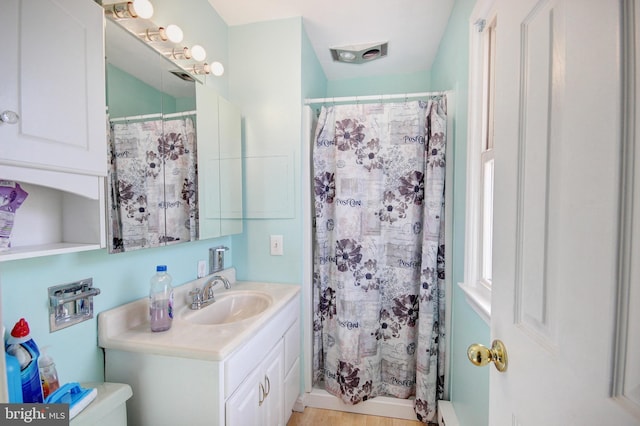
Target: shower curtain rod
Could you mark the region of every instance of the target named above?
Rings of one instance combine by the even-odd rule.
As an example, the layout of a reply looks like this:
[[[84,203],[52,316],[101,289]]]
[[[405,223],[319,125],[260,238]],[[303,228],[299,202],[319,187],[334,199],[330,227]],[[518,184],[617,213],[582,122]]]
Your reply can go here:
[[[404,99],[413,98],[444,95],[448,93],[447,91],[441,91],[437,92],[423,92],[399,94],[391,94],[360,96],[339,97],[327,98],[317,98],[305,99],[304,104],[306,105],[326,103],[343,102],[375,101],[380,100]]]
[[[195,110],[191,111],[187,111],[167,114],[157,113],[141,115],[114,118],[110,119],[111,122],[115,122],[131,120],[140,120],[158,118],[173,118],[192,115],[196,114]]]

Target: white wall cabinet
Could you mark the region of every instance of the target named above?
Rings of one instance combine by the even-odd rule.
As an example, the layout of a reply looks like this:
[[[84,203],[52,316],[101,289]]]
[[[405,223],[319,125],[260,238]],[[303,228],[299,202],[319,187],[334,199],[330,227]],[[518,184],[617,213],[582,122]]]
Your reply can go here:
[[[133,397],[127,402],[128,424],[166,426],[179,424],[217,426],[284,426],[290,417],[295,402],[300,392],[299,368],[300,350],[299,305],[298,297],[290,301],[261,327],[259,331],[222,361],[212,361],[154,354],[151,348],[148,353],[105,348],[105,380],[112,382],[127,383],[133,388]],[[207,334],[203,329],[201,337],[215,339],[218,331],[214,329]]]
[[[91,0],[6,0],[0,15],[0,38],[3,42],[3,58],[0,62],[0,112],[13,111],[20,117],[16,124],[0,122],[0,179],[19,182],[30,195],[16,214],[11,251],[0,253],[0,261],[103,247],[105,242],[104,179],[107,171],[105,105],[104,28],[102,8]]]
[[[18,123],[11,125],[3,123],[0,127],[1,159],[3,164],[97,176],[106,176],[106,145],[103,12],[96,3],[84,0],[5,0],[0,18],[0,30],[3,42],[3,59],[0,65],[0,111],[11,110],[20,116]]]

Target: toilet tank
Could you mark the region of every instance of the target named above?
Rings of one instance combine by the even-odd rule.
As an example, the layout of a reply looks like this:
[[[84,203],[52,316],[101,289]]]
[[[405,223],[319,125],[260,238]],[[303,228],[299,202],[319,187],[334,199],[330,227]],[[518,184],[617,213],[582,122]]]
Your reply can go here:
[[[70,421],[70,426],[127,426],[126,402],[132,395],[132,388],[127,384],[104,382],[106,383],[80,383],[83,388],[97,388],[97,396],[89,405]]]

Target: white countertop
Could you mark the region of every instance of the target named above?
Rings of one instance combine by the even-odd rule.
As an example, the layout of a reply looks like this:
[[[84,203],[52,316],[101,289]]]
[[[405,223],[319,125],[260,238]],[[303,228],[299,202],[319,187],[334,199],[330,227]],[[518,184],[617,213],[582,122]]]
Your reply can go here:
[[[98,333],[99,345],[106,349],[115,349],[119,350],[215,361],[221,361],[247,340],[285,306],[294,299],[299,303],[300,287],[296,285],[272,283],[240,281],[234,282],[235,271],[222,273],[233,282],[231,290],[217,289],[214,293],[221,298],[225,291],[255,291],[262,292],[270,296],[273,302],[265,311],[249,319],[234,323],[214,325],[199,325],[180,319],[182,310],[188,309],[188,292],[195,287],[202,288],[208,276],[174,288],[174,320],[170,330],[163,332],[151,332],[148,317],[148,299],[144,298],[100,313],[98,317]]]

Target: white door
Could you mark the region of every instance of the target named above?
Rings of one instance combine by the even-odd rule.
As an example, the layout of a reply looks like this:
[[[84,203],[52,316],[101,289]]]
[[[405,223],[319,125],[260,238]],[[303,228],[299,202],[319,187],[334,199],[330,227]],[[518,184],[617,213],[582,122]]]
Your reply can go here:
[[[622,145],[621,70],[621,2],[596,0],[500,0],[497,9],[495,112],[495,187],[493,277],[491,335],[505,343],[508,356],[507,370],[501,373],[491,366],[490,381],[490,425],[640,425],[639,406],[626,396],[613,397],[625,363],[621,363],[614,374],[614,362],[624,359],[624,345],[616,344],[616,328],[618,275]],[[626,376],[627,385],[638,384],[638,377]],[[629,363],[638,364],[637,354]]]

